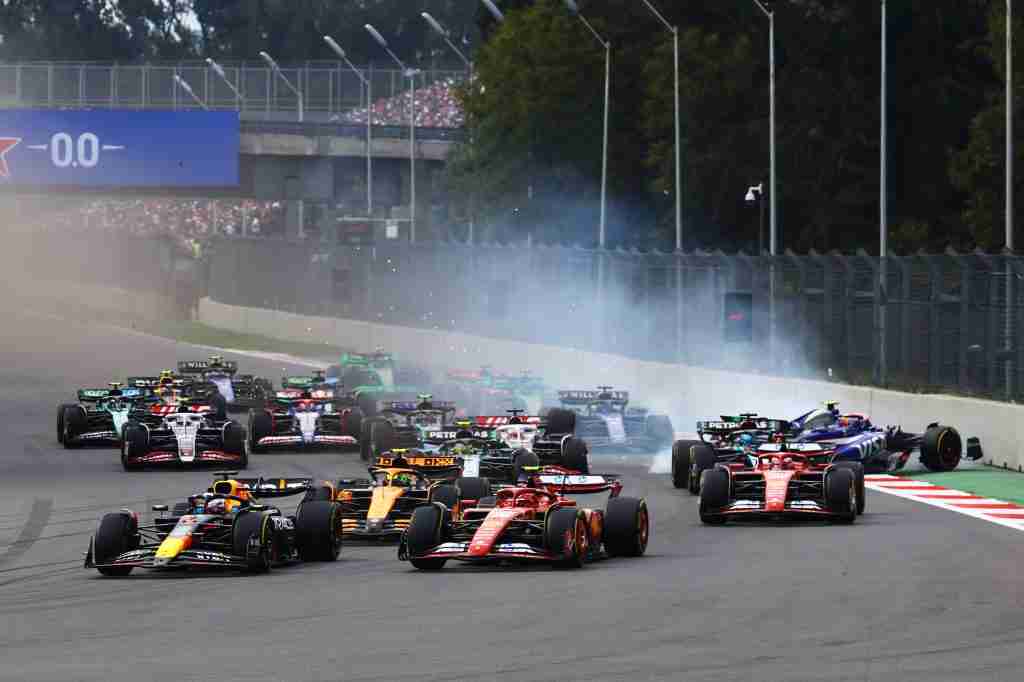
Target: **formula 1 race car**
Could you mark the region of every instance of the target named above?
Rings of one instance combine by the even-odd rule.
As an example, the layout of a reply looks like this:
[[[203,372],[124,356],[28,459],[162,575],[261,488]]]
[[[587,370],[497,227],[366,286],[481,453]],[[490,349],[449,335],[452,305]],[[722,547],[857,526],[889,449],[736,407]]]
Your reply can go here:
[[[394,466],[369,467],[370,477],[365,479],[341,479],[335,483],[325,482],[310,489],[303,501],[333,500],[343,509],[343,528],[346,536],[368,539],[397,539],[408,526],[415,509],[433,502],[441,503],[450,509],[457,509],[462,498],[475,495],[472,500],[490,493],[490,483],[483,479],[457,478],[450,482],[437,481],[429,477],[422,470],[408,466],[402,461]],[[416,457],[410,456],[409,461],[413,461]]]
[[[456,409],[454,403],[443,401],[433,401],[431,394],[420,394],[417,402],[401,401],[386,403],[376,417],[362,419],[359,439],[361,456],[366,462],[382,452],[396,448],[417,448],[427,444],[439,444],[451,438],[458,429],[451,422]]]
[[[356,445],[362,422],[361,410],[353,405],[339,408],[333,389],[317,388],[313,390],[285,388],[263,409],[250,411],[248,432],[251,452],[256,452],[270,448],[305,449],[320,448],[348,448]]]
[[[417,395],[432,392],[429,373],[419,368],[397,366],[393,356],[380,349],[372,353],[342,353],[339,364],[329,366],[326,370],[326,382],[353,395],[364,415],[368,417],[378,416],[379,411],[391,402],[412,401]]]
[[[714,466],[715,462],[732,462],[749,458],[752,450],[762,443],[782,439],[794,443],[821,443],[834,452],[837,460],[859,462],[867,473],[886,473],[902,469],[916,450],[923,466],[934,471],[949,471],[955,469],[963,457],[973,460],[983,457],[978,438],[968,438],[965,450],[959,433],[952,427],[931,423],[922,434],[905,432],[898,426],[876,428],[864,414],[839,414],[838,403],[828,402],[824,410],[813,410],[793,420],[765,419],[753,414],[745,414],[737,417],[725,416],[718,422],[697,422],[699,441],[678,441],[673,445],[672,458],[673,483],[677,488],[687,487],[695,494],[699,492],[701,472]]]
[[[546,389],[543,380],[526,372],[519,375],[510,375],[495,372],[486,366],[476,370],[453,369],[446,373],[444,386],[439,389],[446,397],[457,397],[456,402],[467,410],[469,414],[488,414],[507,409],[516,409],[523,412],[539,413],[543,405]]]
[[[610,386],[600,386],[597,391],[559,391],[558,396],[562,407],[550,409],[546,418],[550,430],[561,433],[569,433],[585,440],[594,448],[632,449],[653,452],[670,446],[674,438],[674,429],[668,416],[649,413],[646,409],[628,408],[629,394],[625,391],[612,391]]]
[[[260,572],[299,561],[335,561],[342,547],[341,508],[332,501],[314,501],[301,503],[294,516],[286,516],[278,508],[259,503],[260,499],[300,494],[308,490],[312,479],[285,478],[265,480],[232,478],[236,472],[224,472],[206,492],[190,496],[186,501],[175,505],[170,515],[166,505],[153,505],[153,511],[163,513],[150,525],[140,525],[138,513],[127,510],[104,515],[86,553],[85,568],[94,568],[103,576],[126,576],[135,568],[169,570],[199,567]]]
[[[231,464],[243,468],[247,468],[249,452],[245,427],[233,420],[229,420],[222,410],[213,410],[208,403],[183,401],[176,407],[177,411],[165,414],[160,424],[152,427],[143,422],[129,420],[124,427],[121,448],[121,461],[125,470],[136,470],[151,466],[217,464]]]
[[[160,420],[152,415],[148,408],[152,401],[151,392],[145,388],[123,387],[119,382],[110,382],[107,389],[92,388],[82,389],[77,392],[78,402],[59,405],[57,415],[57,439],[67,450],[87,444],[116,445],[121,442],[122,430],[129,419],[151,424]]]
[[[204,381],[214,385],[227,402],[228,410],[233,411],[240,411],[263,406],[268,397],[274,393],[270,380],[246,374],[237,374],[237,362],[226,360],[217,354],[204,361],[183,361],[178,363],[178,373],[185,377],[199,377]]]
[[[731,518],[782,520],[814,518],[849,524],[864,510],[864,469],[859,462],[837,460],[837,453],[815,443],[770,443],[760,445],[756,452],[756,462],[753,466],[718,464],[702,473],[699,512],[704,524],[721,525]]]
[[[416,509],[399,545],[399,558],[422,570],[439,570],[450,560],[489,564],[538,561],[561,567],[581,567],[585,562],[607,557],[642,555],[646,550],[649,534],[649,514],[645,500],[618,496],[621,486],[617,481],[600,483],[597,476],[574,477],[568,474],[553,477],[554,483],[502,488],[493,496],[475,501],[464,500],[457,511],[439,503],[431,503]],[[579,492],[611,491],[611,496],[604,510],[578,507],[576,501],[564,496],[575,489],[579,480]]]

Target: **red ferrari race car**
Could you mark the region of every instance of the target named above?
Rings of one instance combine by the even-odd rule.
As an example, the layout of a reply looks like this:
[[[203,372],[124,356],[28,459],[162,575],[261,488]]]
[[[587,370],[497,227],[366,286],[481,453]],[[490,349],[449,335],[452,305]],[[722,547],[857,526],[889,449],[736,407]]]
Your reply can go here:
[[[529,484],[503,487],[493,496],[476,500],[462,500],[454,510],[436,502],[417,508],[399,545],[399,558],[422,570],[439,570],[451,559],[482,564],[497,564],[511,562],[544,562],[559,567],[581,567],[588,561],[611,557],[636,557],[645,553],[649,535],[649,513],[644,499],[618,496],[623,484],[615,476],[583,475],[554,467],[548,467],[530,479]],[[568,493],[606,492],[611,494],[605,510],[579,507],[576,501],[564,496]]]
[[[864,472],[860,462],[834,461],[834,450],[815,443],[765,443],[756,451],[756,463],[749,465],[741,463],[718,464],[702,473],[699,509],[701,519],[705,524],[720,525],[731,519],[793,520],[800,519],[818,519],[847,524],[853,523],[864,508]]]

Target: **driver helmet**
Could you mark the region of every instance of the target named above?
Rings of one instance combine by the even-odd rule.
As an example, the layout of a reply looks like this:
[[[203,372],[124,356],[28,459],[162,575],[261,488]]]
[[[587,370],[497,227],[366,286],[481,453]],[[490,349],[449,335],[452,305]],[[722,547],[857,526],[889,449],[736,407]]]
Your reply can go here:
[[[391,477],[391,484],[393,485],[405,487],[412,487],[414,482],[412,476],[406,473],[397,473]]]
[[[535,505],[537,501],[537,498],[535,494],[531,492],[525,492],[517,496],[515,503],[517,507],[531,507]]]
[[[739,434],[738,441],[740,446],[745,450],[752,448],[754,443],[754,438],[752,434],[747,433]]]
[[[784,434],[780,432],[772,434],[772,442],[780,444],[784,442]]]
[[[471,446],[466,443],[460,442],[455,444],[452,448],[452,453],[459,455],[467,453],[472,450]]]
[[[204,513],[211,514],[217,514],[222,515],[226,514],[228,510],[227,501],[222,498],[211,499],[206,505]]]

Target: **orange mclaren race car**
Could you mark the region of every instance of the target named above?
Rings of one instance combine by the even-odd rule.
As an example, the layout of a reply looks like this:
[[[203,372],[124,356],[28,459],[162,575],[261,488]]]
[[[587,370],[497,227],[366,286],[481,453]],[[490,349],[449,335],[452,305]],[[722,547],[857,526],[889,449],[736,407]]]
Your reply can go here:
[[[546,471],[533,477],[529,484],[506,487],[498,490],[496,495],[473,502],[465,501],[457,512],[435,502],[416,509],[399,545],[399,558],[422,570],[438,570],[450,559],[487,564],[538,561],[561,567],[581,567],[585,562],[606,557],[643,555],[647,547],[650,523],[646,501],[636,498],[620,497],[621,484],[615,477]],[[565,493],[611,491],[605,510],[581,507]]]
[[[457,478],[452,484],[431,480],[423,471],[410,467],[397,465],[393,466],[370,467],[368,479],[341,479],[335,483],[325,482],[310,489],[303,501],[335,501],[342,508],[343,530],[346,536],[368,539],[375,538],[398,538],[408,527],[415,510],[423,505],[437,503],[457,513],[462,499],[474,499],[490,494],[490,484],[486,479],[472,478]]]
[[[107,576],[127,576],[134,568],[181,569],[197,567],[231,569],[259,572],[298,561],[334,561],[340,552],[342,540],[340,506],[330,501],[303,502],[294,516],[285,516],[278,508],[260,503],[260,499],[300,494],[308,490],[311,479],[249,479],[232,477],[238,472],[222,472],[207,491],[193,495],[175,506],[169,515],[167,505],[153,505],[153,511],[160,513],[150,525],[141,525],[137,513],[127,510],[104,515],[86,553],[85,566]]]

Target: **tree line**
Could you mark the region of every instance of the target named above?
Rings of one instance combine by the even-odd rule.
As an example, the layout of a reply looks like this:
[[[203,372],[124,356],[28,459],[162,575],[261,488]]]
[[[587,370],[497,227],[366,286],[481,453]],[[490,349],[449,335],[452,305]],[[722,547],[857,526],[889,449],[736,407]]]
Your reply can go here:
[[[334,58],[318,36],[331,33],[357,63],[389,61],[362,27],[374,23],[404,61],[458,67],[458,60],[418,14],[427,10],[452,32],[452,39],[474,58],[476,80],[461,92],[473,141],[455,152],[445,174],[450,201],[488,227],[483,236],[592,244],[596,237],[601,170],[604,50],[561,0],[496,0],[507,18],[499,26],[477,0],[51,0],[0,1],[1,60],[94,60],[132,62],[165,59],[253,59],[264,49],[283,63]],[[889,77],[888,174],[890,249],[902,252],[953,248],[996,251],[1003,247],[1005,3],[982,0],[888,0]],[[774,0],[777,71],[778,211],[781,247],[799,251],[878,249],[881,3],[862,0]],[[684,178],[684,248],[756,251],[760,213],[743,199],[748,186],[768,181],[768,21],[751,0],[651,0],[680,31]],[[612,44],[611,117],[609,159],[609,245],[673,247],[675,189],[672,36],[639,0],[578,0],[582,12]],[[1018,162],[1017,189],[1024,180],[1024,163]]]

